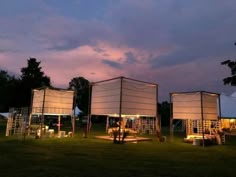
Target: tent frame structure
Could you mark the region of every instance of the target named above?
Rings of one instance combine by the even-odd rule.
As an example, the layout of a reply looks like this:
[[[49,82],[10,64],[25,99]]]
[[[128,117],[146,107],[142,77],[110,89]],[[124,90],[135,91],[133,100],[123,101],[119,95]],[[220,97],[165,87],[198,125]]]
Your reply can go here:
[[[75,112],[75,94],[76,94],[74,90],[65,89],[49,87],[43,87],[35,89],[32,90],[31,99],[31,109],[29,119],[28,125],[29,123],[29,128],[31,128],[32,124],[32,117],[33,115],[37,115],[39,117],[40,129],[40,136],[42,136],[45,122],[45,116],[48,115],[58,116],[58,136],[60,136],[60,131],[61,131],[60,127],[61,123],[61,116],[71,116],[72,120],[72,137],[75,133],[75,113],[73,113],[73,109]],[[60,105],[61,104],[61,102],[57,102],[55,103],[60,104],[59,108],[55,106],[56,107],[48,107],[45,105],[47,97],[46,92],[47,90],[51,91],[64,92],[72,92],[73,95],[71,96],[73,97],[71,101],[72,102],[71,109],[66,108]],[[43,104],[38,107],[35,107],[34,97],[35,95],[35,91],[43,91],[43,97],[41,101],[42,103]],[[48,108],[50,113],[45,112]],[[60,101],[64,99],[63,98],[59,98]],[[65,113],[63,113],[63,109],[65,109]],[[62,111],[62,112],[60,111],[61,109]],[[49,103],[50,105],[50,100]]]
[[[201,118],[200,120],[189,120],[185,118],[181,118],[186,121],[186,130],[187,128],[186,134],[188,134],[189,126],[191,126],[192,122],[193,121],[199,121],[198,123],[198,127],[200,127],[202,135],[202,145],[204,148],[205,144],[204,140],[205,138],[205,132],[204,128],[207,123],[207,121],[212,121],[210,120],[204,120],[204,115],[203,98],[203,94],[205,94],[214,95],[218,97],[218,101],[217,106],[219,113],[218,111],[218,115],[219,115],[217,120],[218,126],[219,129],[220,127],[219,123],[220,125],[221,114],[220,99],[220,95],[221,94],[217,93],[202,91],[194,91],[190,92],[176,92],[170,93],[170,102],[172,106],[171,105],[170,112],[170,133],[171,141],[173,141],[174,130],[173,127],[173,119],[174,121],[173,114],[173,95],[178,94],[191,94],[200,93],[200,106]],[[200,121],[200,126],[199,124]]]
[[[6,134],[4,135],[9,136],[15,135],[19,136],[26,135],[26,129],[27,127],[26,122],[28,122],[29,114],[29,109],[28,107],[25,107],[21,108],[10,108],[9,111],[7,121],[6,130]]]
[[[119,99],[118,112],[117,116],[119,120],[119,125],[118,129],[119,137],[119,143],[121,140],[121,130],[122,116],[124,116],[122,111],[123,105],[123,99],[125,95],[123,95],[124,88],[123,83],[124,85],[124,80],[130,81],[132,82],[136,82],[140,84],[144,84],[149,85],[153,87],[155,87],[155,97],[156,95],[155,102],[155,115],[154,115],[148,117],[155,117],[156,121],[156,132],[159,137],[160,135],[160,130],[158,118],[158,109],[157,105],[158,101],[158,85],[154,83],[151,83],[133,79],[120,76],[122,77],[118,77],[114,78],[91,83],[91,89],[90,89],[93,93],[94,86],[96,86],[96,85],[108,82],[118,80],[120,81],[119,95]],[[87,132],[91,131],[90,130],[90,125],[89,125],[91,121],[91,115],[96,115],[90,110],[94,109],[92,107],[92,98],[88,98],[90,99],[90,103],[89,114],[87,122]],[[93,96],[90,92],[90,96],[93,97]],[[102,114],[105,115],[109,116],[109,114]],[[132,115],[127,115],[127,117],[130,116]],[[142,113],[139,114],[142,115]],[[111,116],[113,116],[112,114]],[[137,116],[136,114],[135,116]]]

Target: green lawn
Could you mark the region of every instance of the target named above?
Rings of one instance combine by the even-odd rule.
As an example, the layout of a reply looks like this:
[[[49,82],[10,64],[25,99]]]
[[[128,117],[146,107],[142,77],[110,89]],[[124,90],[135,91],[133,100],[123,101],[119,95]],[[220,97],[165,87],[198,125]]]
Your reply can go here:
[[[94,130],[89,138],[83,138],[80,129],[74,138],[67,138],[59,139],[55,138],[47,139],[38,139],[28,138],[24,141],[22,138],[8,137],[4,137],[5,129],[3,122],[0,125],[0,177],[78,177],[136,177],[159,177],[214,177],[235,177],[236,157],[236,141],[235,137],[226,137],[227,145],[209,146],[204,148],[187,144],[182,142],[183,137],[175,136],[174,142],[159,143],[154,137],[151,142],[128,143],[121,145],[108,141],[96,139],[93,136],[99,132]]]

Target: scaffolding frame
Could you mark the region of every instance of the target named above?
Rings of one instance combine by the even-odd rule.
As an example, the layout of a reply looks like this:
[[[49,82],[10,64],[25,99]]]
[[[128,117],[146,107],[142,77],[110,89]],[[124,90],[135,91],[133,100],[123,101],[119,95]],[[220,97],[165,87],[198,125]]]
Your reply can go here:
[[[29,125],[31,129],[32,123],[32,117],[34,116],[38,117],[39,128],[39,138],[43,135],[44,135],[46,129],[45,122],[45,116],[57,116],[58,118],[58,125],[57,128],[59,138],[61,134],[61,132],[60,134],[61,128],[60,129],[61,123],[61,117],[64,116],[71,116],[72,132],[68,132],[73,136],[75,133],[75,116],[73,112],[73,108],[75,111],[75,96],[76,92],[73,90],[57,88],[47,87],[40,87],[42,88],[33,89],[32,91],[31,106],[31,112],[29,120]]]
[[[93,115],[116,115],[119,119],[119,143],[121,139],[120,135],[121,129],[121,122],[123,116],[143,116],[154,117],[155,121],[156,133],[160,139],[161,135],[160,129],[158,121],[158,110],[157,106],[158,100],[158,84],[150,83],[133,79],[127,78],[122,76],[115,78],[92,83],[91,106],[91,112],[87,122],[90,122],[90,116]],[[98,86],[103,84],[108,87],[101,88],[100,93],[94,91],[97,84]],[[96,103],[100,103],[100,107],[96,107]],[[147,98],[143,97],[141,99],[142,95],[147,95]],[[94,96],[94,92],[98,95]],[[117,82],[114,85],[113,82]],[[139,109],[137,112],[137,108]]]
[[[201,99],[197,99],[198,105],[200,105],[200,108],[195,106],[194,108],[189,108],[195,111],[193,114],[191,111],[183,112],[179,112],[179,115],[186,115],[186,117],[190,117],[192,118],[178,117],[186,121],[186,133],[187,137],[192,135],[196,137],[197,136],[203,140],[202,142],[203,148],[205,145],[205,141],[204,143],[206,133],[208,133],[206,130],[209,129],[209,135],[210,133],[211,135],[213,130],[221,130],[221,125],[220,120],[221,116],[220,99],[220,94],[211,92],[201,91],[194,91],[192,92],[182,92],[170,93],[170,102],[172,106],[171,105],[170,114],[170,133],[171,141],[173,141],[173,133],[174,135],[173,126],[173,122],[174,118],[173,111],[174,104],[173,99],[173,95],[197,94],[199,94],[200,98]],[[209,109],[208,107],[206,108],[204,107],[204,103],[203,96],[204,94],[216,97],[218,102],[216,104],[218,105],[213,109],[218,109],[217,117],[216,121],[215,118],[211,120],[211,115],[209,116],[210,118],[205,119],[205,110]],[[196,110],[198,110],[200,115],[197,116],[201,118],[199,119],[193,119],[194,114],[196,114]],[[214,127],[214,128],[210,126],[214,122],[215,122],[217,126],[218,127]],[[187,107],[186,103],[182,103],[179,105],[183,105]],[[222,139],[225,141],[225,138]]]
[[[9,110],[7,122],[6,129],[6,136],[11,136],[15,135],[18,136],[22,136],[26,134],[26,130],[28,127],[27,123],[29,118],[29,108],[25,107],[21,108],[10,108]]]

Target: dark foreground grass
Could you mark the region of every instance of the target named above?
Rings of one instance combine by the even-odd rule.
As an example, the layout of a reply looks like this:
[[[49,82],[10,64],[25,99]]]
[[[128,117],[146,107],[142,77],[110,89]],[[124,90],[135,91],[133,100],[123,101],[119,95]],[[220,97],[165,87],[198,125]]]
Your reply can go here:
[[[227,137],[227,145],[211,146],[203,148],[198,146],[193,146],[189,144],[182,143],[182,138],[175,138],[174,142],[159,143],[155,138],[150,142],[128,143],[121,145],[106,141],[93,138],[94,134],[87,138],[83,138],[81,132],[73,138],[68,138],[58,139],[54,138],[37,140],[28,138],[24,141],[22,138],[18,138],[0,136],[0,177],[90,177],[130,177],[134,176],[139,177],[143,176],[148,177],[214,177],[234,177],[236,165],[236,140],[232,137]]]

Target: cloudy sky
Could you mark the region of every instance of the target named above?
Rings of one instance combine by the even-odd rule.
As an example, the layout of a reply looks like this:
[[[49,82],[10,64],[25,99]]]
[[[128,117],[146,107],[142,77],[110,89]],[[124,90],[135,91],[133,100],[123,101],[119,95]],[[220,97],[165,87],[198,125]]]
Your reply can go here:
[[[223,85],[222,79],[230,75],[230,71],[227,67],[220,64],[224,59],[236,60],[236,47],[234,43],[236,39],[236,0],[230,0],[127,0],[39,0],[35,1],[29,0],[0,0],[0,69],[15,73],[20,75],[20,68],[27,66],[27,58],[34,57],[40,61],[43,70],[51,79],[53,86],[57,87],[66,88],[73,77],[82,76],[93,82],[120,76],[124,76],[149,82],[153,82],[159,84],[159,97],[161,101],[169,100],[169,92],[202,90],[222,93],[231,94],[236,88]]]

